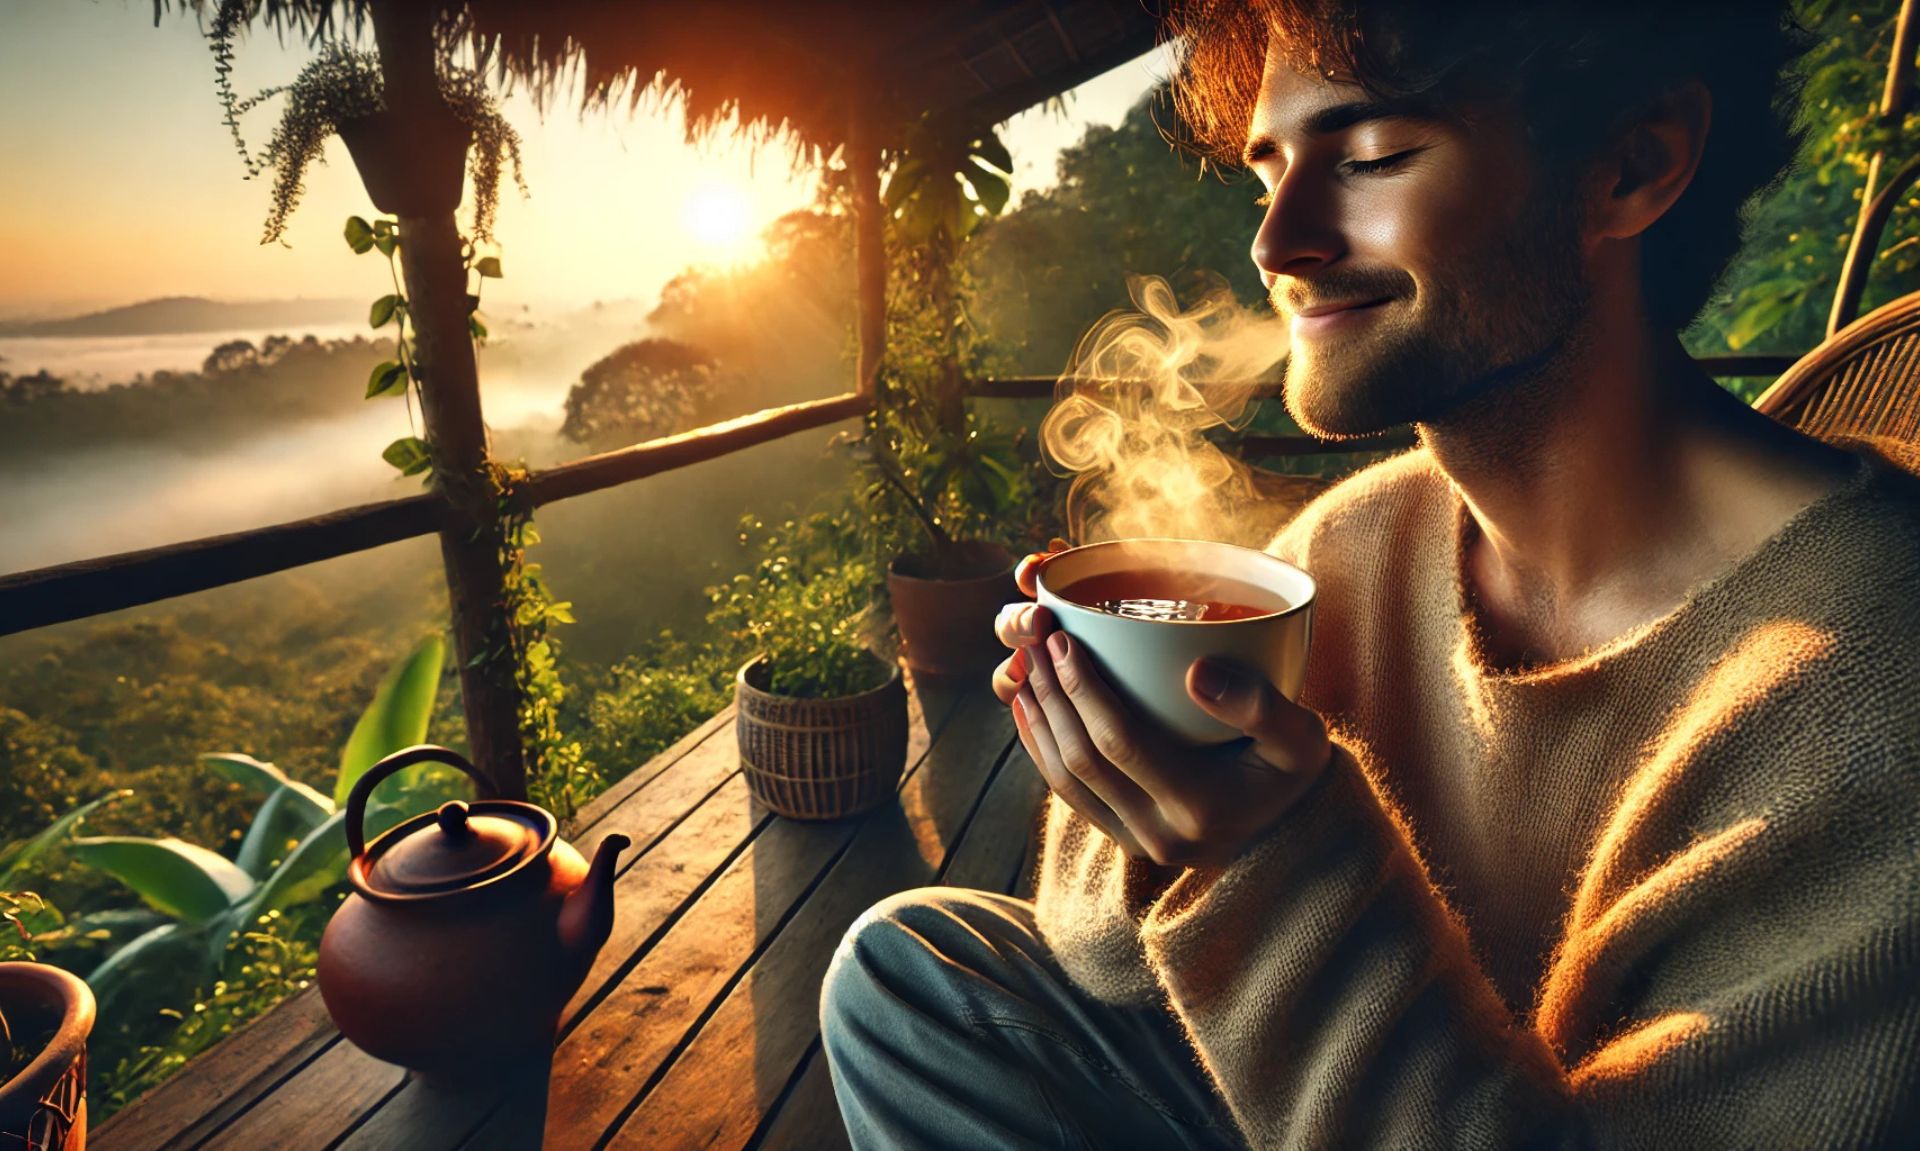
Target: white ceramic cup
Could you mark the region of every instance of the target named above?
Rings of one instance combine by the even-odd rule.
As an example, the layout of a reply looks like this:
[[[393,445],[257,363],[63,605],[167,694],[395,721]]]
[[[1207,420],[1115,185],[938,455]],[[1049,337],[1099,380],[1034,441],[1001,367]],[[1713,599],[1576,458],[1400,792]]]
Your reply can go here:
[[[1307,667],[1315,583],[1306,572],[1264,552],[1234,545],[1194,540],[1140,538],[1113,541],[1069,549],[1046,559],[1036,575],[1037,601],[1053,613],[1058,626],[1086,649],[1108,682],[1120,696],[1185,743],[1218,745],[1243,734],[1209,716],[1192,701],[1185,687],[1188,667],[1201,657],[1224,657],[1264,673],[1288,700],[1297,698]],[[1192,586],[1188,599],[1209,599],[1204,582],[1210,575],[1232,580],[1267,598],[1247,606],[1270,609],[1270,614],[1218,621],[1153,620],[1115,614],[1066,599],[1077,581],[1113,572],[1171,573]]]

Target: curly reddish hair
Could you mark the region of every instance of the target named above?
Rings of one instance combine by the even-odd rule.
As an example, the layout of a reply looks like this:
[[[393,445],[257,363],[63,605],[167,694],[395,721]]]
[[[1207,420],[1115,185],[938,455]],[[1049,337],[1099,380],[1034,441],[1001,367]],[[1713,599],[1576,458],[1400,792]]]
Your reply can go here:
[[[1809,43],[1782,0],[1175,0],[1165,25],[1179,61],[1172,84],[1175,108],[1194,148],[1216,164],[1238,166],[1269,51],[1301,73],[1356,83],[1376,99],[1442,114],[1475,101],[1508,101],[1518,110],[1538,160],[1562,173],[1599,154],[1634,118],[1679,84],[1699,80],[1713,95],[1712,125],[1699,168],[1683,197],[1644,235],[1644,288],[1650,315],[1666,326],[1682,328],[1700,311],[1741,241],[1743,205],[1776,183],[1798,150],[1798,78],[1787,70]]]

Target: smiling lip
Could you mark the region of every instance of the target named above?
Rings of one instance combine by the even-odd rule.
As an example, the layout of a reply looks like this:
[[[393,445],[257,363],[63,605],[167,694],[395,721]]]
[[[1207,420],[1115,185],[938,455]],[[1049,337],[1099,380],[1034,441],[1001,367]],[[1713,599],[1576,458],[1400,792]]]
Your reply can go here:
[[[1294,314],[1300,318],[1313,318],[1371,307],[1387,302],[1388,298],[1378,298],[1317,305],[1307,308],[1297,310]]]
[[[1318,305],[1293,313],[1292,330],[1297,337],[1309,338],[1327,335],[1345,327],[1363,322],[1392,300],[1388,297]]]

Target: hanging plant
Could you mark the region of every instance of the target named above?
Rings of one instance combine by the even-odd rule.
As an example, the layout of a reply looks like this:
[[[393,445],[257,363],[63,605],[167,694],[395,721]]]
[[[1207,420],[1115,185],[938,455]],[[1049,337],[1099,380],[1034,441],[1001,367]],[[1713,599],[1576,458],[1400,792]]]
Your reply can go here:
[[[353,148],[368,136],[366,128],[385,112],[384,81],[377,56],[340,42],[327,43],[290,84],[269,88],[243,100],[237,97],[231,82],[234,37],[244,22],[246,0],[225,0],[208,31],[215,60],[217,93],[249,179],[273,170],[272,204],[261,243],[281,242],[288,219],[304,194],[307,169],[323,157],[326,138],[339,133]],[[470,234],[483,243],[492,241],[501,175],[510,162],[516,185],[527,194],[521,168],[520,136],[503,117],[490,90],[476,71],[442,65],[438,70],[440,97],[465,138],[455,141],[468,156],[466,170],[474,184],[474,215]],[[257,156],[248,147],[239,126],[240,117],[278,95],[287,97],[281,119],[263,150]]]

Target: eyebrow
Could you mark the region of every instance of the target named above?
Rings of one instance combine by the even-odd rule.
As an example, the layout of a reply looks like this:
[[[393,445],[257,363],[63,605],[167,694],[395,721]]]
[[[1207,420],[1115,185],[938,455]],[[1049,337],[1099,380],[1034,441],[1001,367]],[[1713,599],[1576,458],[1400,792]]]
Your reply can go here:
[[[1308,115],[1300,126],[1303,133],[1312,136],[1325,136],[1366,122],[1394,118],[1424,118],[1418,110],[1401,105],[1391,105],[1373,100],[1356,100],[1324,107]],[[1249,165],[1278,153],[1279,145],[1274,135],[1264,133],[1249,140],[1242,153],[1242,163]]]

